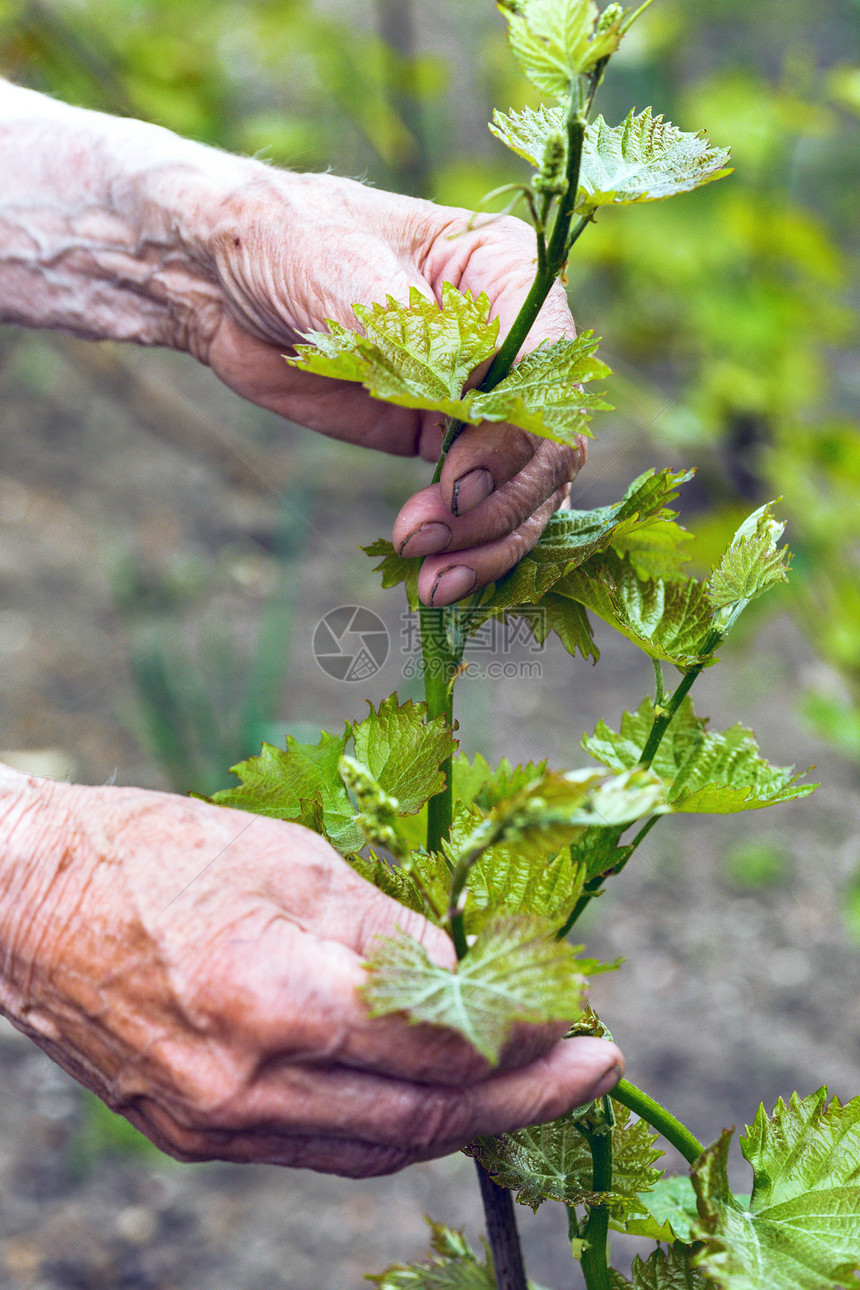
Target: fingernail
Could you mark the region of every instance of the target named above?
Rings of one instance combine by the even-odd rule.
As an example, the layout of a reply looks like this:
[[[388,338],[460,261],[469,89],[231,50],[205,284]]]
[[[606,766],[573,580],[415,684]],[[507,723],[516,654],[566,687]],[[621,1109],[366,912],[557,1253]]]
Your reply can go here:
[[[469,512],[482,502],[494,491],[495,485],[494,479],[490,471],[485,468],[476,468],[466,474],[455,482],[453,491],[452,512],[455,516],[460,516]]]
[[[453,538],[452,530],[443,522],[429,522],[421,525],[408,535],[400,547],[399,554],[407,558],[418,558],[434,553],[444,552],[450,545]]]
[[[623,1072],[622,1068],[617,1064],[613,1064],[604,1074],[594,1087],[593,1094],[595,1098],[603,1095],[615,1088],[622,1076]]]
[[[465,566],[454,566],[441,571],[434,583],[430,598],[430,606],[450,604],[462,599],[473,590],[477,582],[477,572]]]

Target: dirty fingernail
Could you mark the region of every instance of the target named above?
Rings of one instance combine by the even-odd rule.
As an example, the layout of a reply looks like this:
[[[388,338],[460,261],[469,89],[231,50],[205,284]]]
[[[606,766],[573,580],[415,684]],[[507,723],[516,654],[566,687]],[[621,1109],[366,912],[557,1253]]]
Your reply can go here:
[[[453,538],[452,530],[445,524],[441,522],[427,522],[410,533],[400,547],[399,554],[407,558],[415,558],[445,551],[449,546]]]
[[[449,604],[458,601],[470,593],[474,588],[477,582],[477,575],[475,571],[465,566],[453,566],[442,571],[438,576],[431,592],[430,601],[431,606]]]
[[[490,471],[485,468],[475,468],[456,481],[453,490],[452,511],[454,515],[460,516],[469,512],[482,502],[494,491],[495,485],[494,479]]]

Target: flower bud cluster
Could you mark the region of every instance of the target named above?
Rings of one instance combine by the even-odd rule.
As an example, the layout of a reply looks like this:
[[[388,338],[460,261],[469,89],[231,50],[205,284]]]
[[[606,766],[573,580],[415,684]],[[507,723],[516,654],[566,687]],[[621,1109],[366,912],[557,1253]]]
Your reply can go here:
[[[612,3],[605,8],[600,15],[596,30],[596,34],[601,34],[609,30],[620,22],[624,15],[624,9],[620,4]]]
[[[541,170],[534,180],[534,187],[537,192],[549,194],[560,194],[565,192],[567,187],[566,165],[567,157],[566,139],[559,130],[548,135],[545,141]]]
[[[401,849],[396,830],[396,822],[401,809],[398,799],[386,793],[364,764],[348,755],[343,755],[339,761],[339,771],[346,787],[353,794],[360,814],[357,822],[368,840],[396,853]]]

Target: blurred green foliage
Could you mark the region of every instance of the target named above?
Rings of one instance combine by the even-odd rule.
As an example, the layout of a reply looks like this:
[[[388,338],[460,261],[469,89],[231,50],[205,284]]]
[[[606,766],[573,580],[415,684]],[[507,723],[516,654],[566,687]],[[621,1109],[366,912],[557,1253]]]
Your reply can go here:
[[[765,836],[752,838],[736,846],[725,855],[723,862],[724,875],[728,883],[736,889],[750,892],[765,891],[775,886],[785,879],[788,863],[783,847]]]

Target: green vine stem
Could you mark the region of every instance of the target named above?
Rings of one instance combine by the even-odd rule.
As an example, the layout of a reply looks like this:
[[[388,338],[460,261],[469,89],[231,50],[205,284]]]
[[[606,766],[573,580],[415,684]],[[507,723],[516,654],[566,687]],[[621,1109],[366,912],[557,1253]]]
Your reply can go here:
[[[491,390],[508,374],[557,277],[564,269],[570,249],[591,218],[581,218],[573,228],[586,119],[581,107],[579,84],[572,84],[567,120],[568,141],[565,190],[557,207],[550,239],[546,243],[543,225],[549,210],[545,202],[540,226],[535,228],[539,251],[537,275],[510,330],[504,339],[479,387],[484,392]],[[498,1290],[528,1290],[512,1199],[509,1190],[497,1185],[482,1166],[476,1162]],[[453,729],[453,686],[459,660],[449,638],[450,610],[420,606],[420,618],[425,694],[429,720],[443,714]],[[451,759],[442,764],[446,787],[428,801],[427,849],[436,852],[449,836],[453,806]],[[454,419],[448,425],[432,481],[438,484],[447,452],[464,426]],[[462,917],[451,918],[451,932],[459,960],[468,950]],[[611,1141],[608,1137],[610,1156],[609,1169],[611,1178]],[[604,1282],[594,1284],[602,1290]]]
[[[449,639],[448,626],[449,611],[444,608],[436,609],[421,604],[419,612],[425,697],[428,710],[428,721],[443,715],[453,730],[453,681],[459,661]],[[453,802],[452,761],[450,757],[440,766],[445,778],[445,788],[428,800],[427,835],[427,850],[439,852],[442,841],[449,837]]]
[[[607,1255],[609,1211],[605,1205],[596,1204],[591,1206],[585,1226],[582,1232],[583,1246],[581,1264],[587,1290],[612,1290],[609,1274]],[[592,1156],[592,1190],[596,1192],[610,1192],[612,1187],[612,1134],[606,1125],[601,1132],[584,1128],[584,1135],[588,1141]]]
[[[713,628],[704,641],[702,649],[703,660],[687,671],[666,704],[655,706],[655,717],[646,743],[639,760],[638,765],[644,768],[650,767],[666,731],[686,695],[708,662],[714,650],[723,638],[723,634]]]
[[[698,1141],[688,1128],[659,1103],[627,1080],[622,1078],[613,1090],[611,1096],[637,1114],[676,1148],[689,1164],[693,1164],[705,1149],[702,1143]]]

